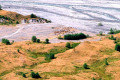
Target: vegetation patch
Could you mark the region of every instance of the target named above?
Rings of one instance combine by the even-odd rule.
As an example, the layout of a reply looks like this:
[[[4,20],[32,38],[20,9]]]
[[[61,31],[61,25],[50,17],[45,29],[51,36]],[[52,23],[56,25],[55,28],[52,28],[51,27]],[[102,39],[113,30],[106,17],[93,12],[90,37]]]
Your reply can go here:
[[[45,55],[45,60],[48,60],[55,59],[55,54],[51,53]]]
[[[76,40],[88,38],[86,37],[88,36],[83,33],[78,33],[76,34],[70,34],[64,35],[64,39],[67,40]]]
[[[31,72],[31,77],[34,78],[41,78],[38,72],[37,73],[33,72]]]
[[[106,69],[106,65],[105,60],[99,61],[101,60],[95,62],[91,65],[90,69],[94,72],[97,72],[102,79],[105,80],[111,80],[112,79],[111,74],[104,72],[106,71],[105,67]]]
[[[115,46],[115,50],[120,52],[120,44],[117,43]]]
[[[114,29],[111,28],[109,32],[107,33],[111,34],[115,34],[120,33],[120,30]]]
[[[3,37],[2,42],[3,43],[7,45],[10,45],[11,44],[9,40],[8,39],[4,39]]]
[[[115,51],[114,49],[105,48],[107,49],[100,50],[100,53],[108,55],[112,55]]]

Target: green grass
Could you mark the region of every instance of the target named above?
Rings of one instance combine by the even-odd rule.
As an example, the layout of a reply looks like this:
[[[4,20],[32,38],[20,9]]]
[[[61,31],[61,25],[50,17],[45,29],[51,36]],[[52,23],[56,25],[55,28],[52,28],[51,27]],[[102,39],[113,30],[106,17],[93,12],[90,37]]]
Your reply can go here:
[[[50,60],[43,60],[45,61],[41,61],[37,63],[30,65],[28,69],[32,69],[38,65],[41,64],[50,62]]]
[[[101,60],[103,61],[98,61],[92,64],[90,68],[93,72],[97,72],[102,79],[105,80],[111,80],[112,79],[111,74],[109,74],[104,71],[106,71],[105,67],[106,69],[105,60]]]
[[[49,50],[48,54],[49,53],[56,54],[65,52],[65,51],[69,49],[65,47],[64,47],[55,46],[53,49]]]
[[[55,46],[55,47],[47,52],[38,52],[37,50],[31,51],[32,50],[28,50],[22,49],[27,53],[28,53],[30,57],[35,58],[41,57],[45,57],[46,54],[51,54],[49,53],[55,54],[62,53],[66,51],[67,50],[69,49],[65,47],[63,47]]]
[[[81,43],[72,43],[71,46],[71,48],[74,48],[80,44]]]
[[[13,70],[7,70],[5,71],[1,73],[0,72],[0,77],[5,75],[11,72]]]
[[[105,59],[101,60],[99,60],[95,62],[90,65],[89,64],[90,69],[85,69],[81,66],[73,66],[76,68],[74,74],[76,71],[76,74],[80,72],[78,71],[87,72],[85,73],[94,72],[98,73],[99,77],[103,79],[101,80],[112,80],[113,79],[112,74],[106,72],[106,67],[112,64],[110,63],[116,61],[120,60],[119,58],[111,57],[110,56],[107,60],[109,65],[105,65]]]
[[[107,65],[105,65],[105,59],[101,61],[100,60],[93,63],[90,67],[91,70],[98,73],[99,75],[102,79],[103,80],[112,80],[113,78],[112,79],[112,74],[106,72],[106,69]],[[108,67],[110,64],[109,63],[116,61],[120,60],[119,58],[110,57],[106,60],[108,60],[108,64],[109,64]]]
[[[52,76],[56,77],[60,77],[68,75],[69,75],[73,74],[69,72],[45,72],[40,75],[46,75],[50,77],[54,77]]]
[[[115,51],[116,50],[112,49],[106,48],[108,49],[100,50],[100,53],[108,55],[112,55]]]

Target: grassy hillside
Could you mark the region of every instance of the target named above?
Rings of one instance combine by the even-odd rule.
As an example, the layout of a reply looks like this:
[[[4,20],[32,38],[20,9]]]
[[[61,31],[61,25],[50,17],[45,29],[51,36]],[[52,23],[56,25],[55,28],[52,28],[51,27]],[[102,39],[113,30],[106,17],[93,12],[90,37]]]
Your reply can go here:
[[[32,14],[27,16],[24,16],[15,12],[8,11],[2,10],[0,10],[0,18],[2,18],[6,20],[2,22],[0,22],[1,25],[11,25],[12,24],[13,25],[20,24],[22,20],[26,19],[24,20],[36,19],[40,19],[44,21],[46,23],[50,23],[51,21],[43,18],[37,17],[37,16],[33,14],[35,16],[31,17]],[[35,18],[32,17],[36,16],[35,17]],[[27,23],[29,23],[28,21]]]
[[[108,36],[104,36],[101,41],[93,41],[78,43],[69,43],[75,47],[69,48],[66,47],[66,43],[58,43],[50,44],[38,43],[34,43],[30,41],[22,42],[15,42],[14,44],[10,45],[6,45],[2,43],[0,43],[0,79],[5,80],[119,80],[120,78],[120,72],[119,74],[120,67],[119,62],[120,64],[120,52],[116,51],[115,49],[115,45],[114,40],[112,40],[108,39]],[[32,71],[40,73],[41,78],[39,79],[35,79],[31,77],[31,72],[34,72]],[[47,54],[51,54],[51,53],[55,55],[55,58],[50,60],[45,60],[46,53]],[[86,62],[88,69],[85,69],[83,66]],[[117,34],[113,36],[119,38],[119,36],[120,34]],[[106,58],[107,60],[108,65],[106,65]],[[26,76],[26,78],[24,77],[23,76],[24,73]]]

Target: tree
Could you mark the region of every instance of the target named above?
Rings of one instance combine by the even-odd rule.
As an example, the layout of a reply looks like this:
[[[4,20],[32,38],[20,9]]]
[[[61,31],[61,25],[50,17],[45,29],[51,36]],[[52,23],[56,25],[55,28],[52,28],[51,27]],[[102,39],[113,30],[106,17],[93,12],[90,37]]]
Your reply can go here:
[[[109,34],[114,34],[114,31],[111,27]]]
[[[4,38],[2,39],[2,43],[7,44],[5,45],[10,45],[11,44],[9,40]]]
[[[36,74],[36,78],[41,78],[38,72]]]
[[[21,75],[25,78],[26,78],[26,74],[24,73]]]
[[[100,36],[103,36],[103,32],[101,31],[99,32]]]
[[[2,10],[2,6],[0,4],[0,10]]]
[[[32,41],[35,42],[36,42],[37,39],[36,36],[32,36]]]
[[[107,57],[105,60],[105,65],[109,65],[107,61]]]
[[[20,52],[19,48],[18,50],[17,48],[17,52]]]
[[[39,43],[40,43],[40,39],[37,39],[36,42]]]
[[[84,69],[89,69],[88,65],[85,63],[83,66]]]
[[[120,44],[117,43],[115,46],[115,50],[119,51],[120,53]]]
[[[71,46],[69,42],[67,42],[66,45],[67,48],[71,48]]]
[[[31,72],[31,77],[34,78],[35,78],[35,73],[33,72]]]
[[[19,24],[18,20],[17,22],[16,20],[16,24]]]
[[[113,40],[117,40],[116,39],[112,34],[110,38],[109,36],[109,39]]]
[[[31,14],[30,17],[32,18],[36,18],[38,17],[34,14]]]
[[[47,45],[49,43],[49,39],[46,39],[45,42]]]
[[[84,39],[88,37],[83,33],[78,33],[76,34],[68,34],[64,35],[64,39],[67,40],[75,40]]]
[[[38,72],[37,73],[33,72],[31,72],[31,77],[34,78],[41,78]]]

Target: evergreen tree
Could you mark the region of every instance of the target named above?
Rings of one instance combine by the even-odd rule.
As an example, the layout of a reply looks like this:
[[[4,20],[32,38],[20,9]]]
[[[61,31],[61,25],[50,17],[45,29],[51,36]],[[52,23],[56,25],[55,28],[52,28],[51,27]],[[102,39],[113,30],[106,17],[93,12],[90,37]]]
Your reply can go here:
[[[49,39],[46,39],[45,42],[47,45],[49,43]]]
[[[82,33],[79,33],[75,34],[70,34],[64,35],[64,39],[67,40],[77,40],[86,38],[88,37],[84,34]]]
[[[0,4],[0,10],[2,10],[2,6]]]
[[[114,34],[114,31],[111,27],[109,34]]]
[[[4,39],[3,37],[2,42],[3,43],[7,45],[10,45],[10,41],[8,39]]]
[[[84,69],[89,69],[88,65],[85,63],[83,66]]]
[[[17,51],[18,52],[20,52],[19,48]]]
[[[38,72],[36,74],[36,78],[41,78]]]
[[[38,17],[34,14],[31,14],[30,17],[32,18],[36,18]]]
[[[41,78],[38,72],[37,73],[33,72],[31,72],[31,77],[34,78]]]
[[[33,36],[32,39],[33,42],[36,42],[37,39],[36,36]]]
[[[18,20],[17,22],[16,20],[16,24],[19,24]]]
[[[31,76],[32,78],[36,78],[36,74],[33,72],[31,72]]]
[[[40,43],[40,39],[36,39],[38,40],[35,42]]]
[[[115,46],[115,50],[120,51],[120,44],[117,43]]]
[[[26,74],[24,73],[21,75],[25,78],[26,78]]]
[[[107,61],[107,57],[105,60],[105,65],[109,65]]]

